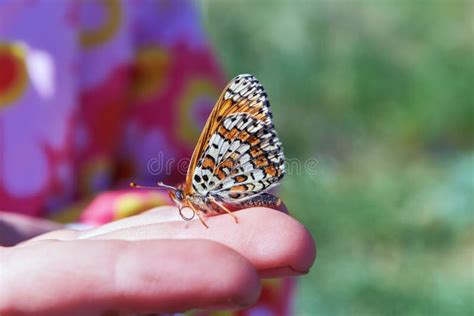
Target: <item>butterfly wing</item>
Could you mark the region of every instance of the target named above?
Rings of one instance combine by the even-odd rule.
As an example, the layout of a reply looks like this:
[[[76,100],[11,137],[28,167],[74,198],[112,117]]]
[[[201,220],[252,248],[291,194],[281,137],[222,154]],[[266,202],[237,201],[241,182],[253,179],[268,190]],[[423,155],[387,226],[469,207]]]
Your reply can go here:
[[[205,126],[193,155],[187,177],[188,192],[195,192],[202,196],[211,196],[229,202],[239,202],[255,196],[277,184],[284,174],[285,170],[283,150],[274,127],[269,103],[266,92],[256,78],[251,75],[239,75],[232,80],[223,91]]]

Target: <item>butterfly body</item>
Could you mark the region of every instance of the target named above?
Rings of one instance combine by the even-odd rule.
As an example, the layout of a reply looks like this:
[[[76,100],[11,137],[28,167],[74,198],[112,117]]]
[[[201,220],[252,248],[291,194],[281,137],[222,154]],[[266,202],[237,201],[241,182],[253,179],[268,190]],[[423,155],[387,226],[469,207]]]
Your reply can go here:
[[[207,215],[205,216],[220,214],[226,212],[233,216],[236,222],[238,222],[237,217],[230,212],[229,208],[234,209],[253,207],[265,207],[278,208],[282,202],[279,198],[267,193],[263,193],[238,203],[234,203],[226,201],[218,196],[209,195],[211,196],[192,195],[186,196],[183,190],[178,189],[175,191],[171,191],[168,193],[177,206],[181,217],[186,220],[191,220],[197,214],[204,226],[208,227],[201,215],[202,214]],[[193,215],[190,217],[186,217],[181,211],[186,207],[193,209]]]
[[[182,208],[189,207],[199,216],[203,224],[207,226],[200,215],[227,212],[237,219],[226,206],[278,206],[280,200],[264,192],[278,184],[285,172],[284,156],[282,146],[274,127],[270,105],[264,88],[254,76],[246,74],[242,74],[231,80],[222,93],[212,111],[202,132],[192,156],[183,188],[175,188],[161,184],[159,186],[168,188],[171,199],[176,203],[183,219],[190,220],[181,213]]]

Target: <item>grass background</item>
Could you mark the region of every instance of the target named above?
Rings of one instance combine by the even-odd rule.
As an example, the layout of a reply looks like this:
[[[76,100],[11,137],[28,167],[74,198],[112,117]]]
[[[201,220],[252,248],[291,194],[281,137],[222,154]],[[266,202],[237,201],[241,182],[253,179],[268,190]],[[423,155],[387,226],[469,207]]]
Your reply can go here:
[[[200,3],[206,28],[229,77],[239,73],[253,73],[264,84],[271,100],[275,121],[288,157],[304,161],[315,157],[318,161],[316,174],[292,170],[283,181],[281,194],[292,213],[310,229],[318,243],[318,258],[310,274],[300,280],[296,304],[298,315],[472,315],[474,310],[473,213],[474,197],[473,105],[474,101],[474,1],[369,1],[206,1]]]

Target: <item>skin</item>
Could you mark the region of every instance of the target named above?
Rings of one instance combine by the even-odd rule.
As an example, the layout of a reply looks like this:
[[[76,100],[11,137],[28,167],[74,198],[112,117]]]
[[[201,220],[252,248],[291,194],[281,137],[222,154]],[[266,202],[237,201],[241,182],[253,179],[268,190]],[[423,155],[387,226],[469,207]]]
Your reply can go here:
[[[0,247],[0,315],[117,315],[124,313],[180,312],[192,309],[240,308],[252,305],[258,299],[261,278],[295,276],[307,273],[315,260],[316,250],[314,241],[304,226],[285,213],[265,208],[252,208],[235,212],[239,220],[238,224],[227,214],[207,218],[208,230],[197,219],[185,223],[175,207],[160,207],[141,214],[85,231],[65,229],[54,230],[22,242],[12,247]],[[0,236],[5,235],[5,226],[20,228],[26,223],[13,220],[7,215],[0,213]],[[36,232],[53,228],[50,223],[43,222],[35,226]]]

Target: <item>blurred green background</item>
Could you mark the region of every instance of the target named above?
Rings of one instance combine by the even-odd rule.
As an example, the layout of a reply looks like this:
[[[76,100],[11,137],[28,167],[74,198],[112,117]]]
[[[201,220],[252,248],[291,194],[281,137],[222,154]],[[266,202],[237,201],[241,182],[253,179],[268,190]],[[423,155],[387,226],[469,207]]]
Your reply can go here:
[[[273,107],[275,122],[285,147],[287,157],[300,159],[317,158],[317,174],[291,169],[281,187],[281,194],[292,213],[310,229],[318,243],[318,258],[310,274],[300,279],[296,307],[298,315],[474,315],[474,215],[474,154],[473,147],[474,61],[474,1],[209,1],[200,4],[205,23],[218,55],[229,76],[248,72],[256,75],[267,89]]]

